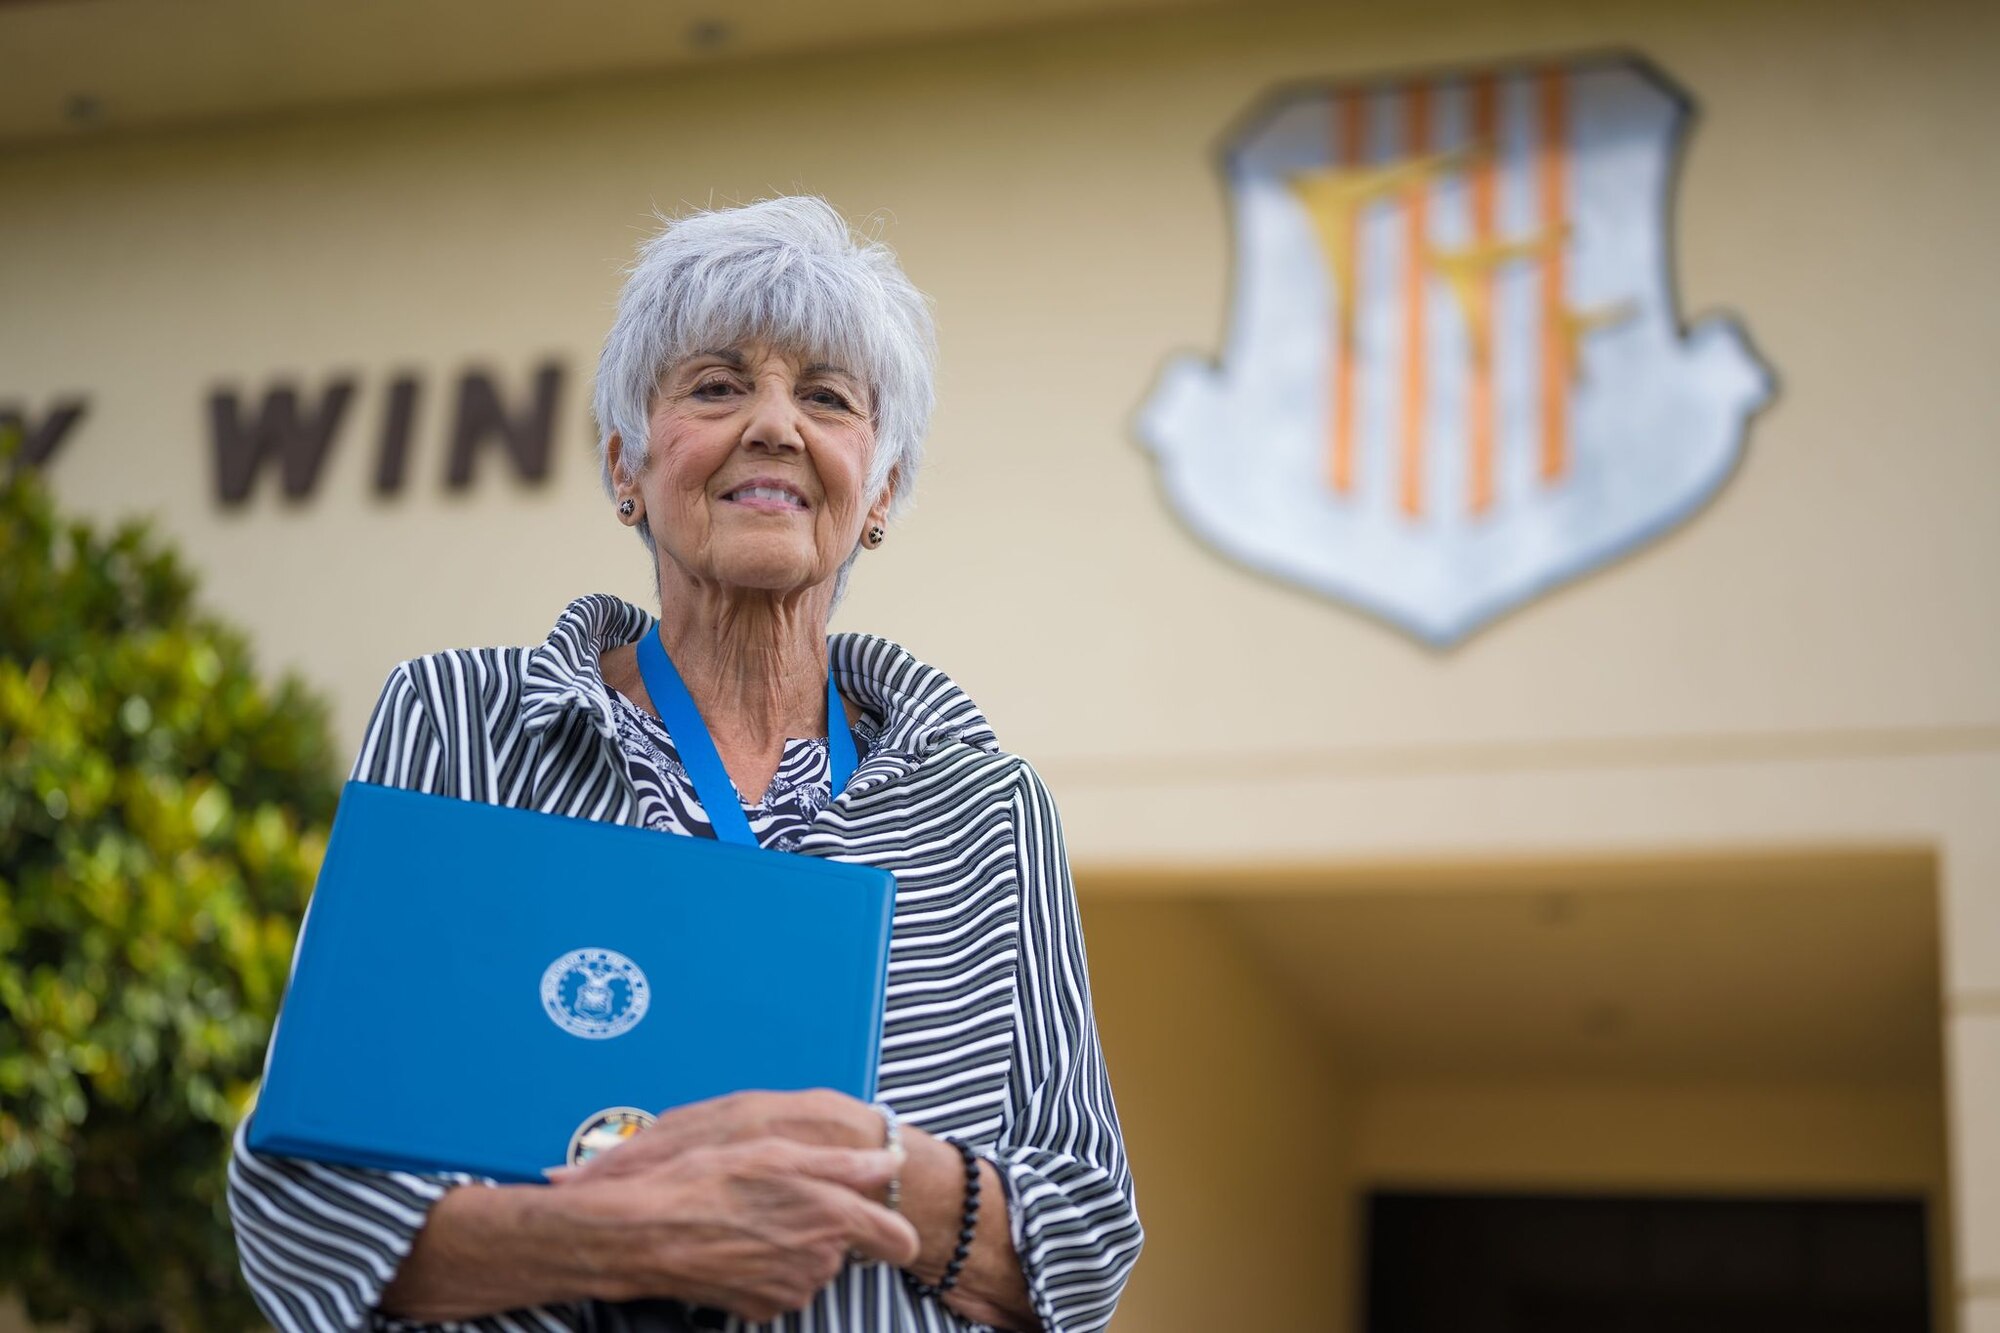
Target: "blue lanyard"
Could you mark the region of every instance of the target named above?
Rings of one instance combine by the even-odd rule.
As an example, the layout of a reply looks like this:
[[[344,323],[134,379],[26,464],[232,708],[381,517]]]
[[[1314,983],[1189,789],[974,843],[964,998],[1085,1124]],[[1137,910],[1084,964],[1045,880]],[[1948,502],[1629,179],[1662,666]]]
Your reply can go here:
[[[718,754],[698,708],[664,648],[657,624],[637,643],[637,660],[646,689],[687,771],[698,800],[720,840],[753,847],[757,846],[736,790]],[[839,798],[857,766],[857,752],[838,689],[829,670],[827,689],[827,724],[832,798]]]

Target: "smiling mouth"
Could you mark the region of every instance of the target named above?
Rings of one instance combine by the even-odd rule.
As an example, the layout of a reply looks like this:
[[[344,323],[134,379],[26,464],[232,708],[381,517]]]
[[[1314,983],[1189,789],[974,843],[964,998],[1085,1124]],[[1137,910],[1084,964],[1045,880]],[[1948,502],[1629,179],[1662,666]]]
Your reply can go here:
[[[753,508],[783,511],[803,511],[810,508],[803,496],[787,487],[765,483],[752,483],[724,493],[720,499]]]

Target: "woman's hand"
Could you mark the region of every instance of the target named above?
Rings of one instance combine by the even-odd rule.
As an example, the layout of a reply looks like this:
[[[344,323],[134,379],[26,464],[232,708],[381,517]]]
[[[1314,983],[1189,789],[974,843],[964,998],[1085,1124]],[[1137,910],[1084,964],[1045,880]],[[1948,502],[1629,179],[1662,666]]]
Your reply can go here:
[[[899,1266],[915,1261],[920,1245],[912,1224],[866,1197],[880,1193],[901,1164],[889,1152],[817,1147],[764,1136],[749,1142],[696,1146],[641,1166],[590,1173],[551,1192],[551,1202],[584,1219],[614,1259],[596,1293],[606,1300],[625,1300],[666,1295],[761,1322],[803,1307],[832,1280],[851,1253]]]
[[[742,1092],[680,1107],[663,1113],[658,1121],[618,1146],[576,1167],[553,1168],[546,1173],[552,1183],[568,1186],[588,1180],[611,1178],[647,1170],[696,1148],[717,1147],[775,1138],[808,1145],[862,1149],[880,1149],[886,1132],[882,1115],[868,1104],[838,1092],[823,1089],[799,1092]]]
[[[882,1192],[901,1164],[892,1153],[807,1145],[768,1137],[741,1143],[697,1147],[643,1166],[582,1175],[560,1187],[454,1188],[438,1203],[380,1304],[385,1312],[424,1323],[462,1319],[514,1308],[589,1298],[613,1300],[671,1297],[760,1321],[802,1308],[830,1281],[852,1252],[900,1266],[915,1261],[921,1246],[911,1223],[868,1199]]]
[[[879,1149],[886,1130],[879,1110],[833,1090],[788,1093],[745,1092],[677,1108],[624,1143],[577,1167],[549,1171],[558,1193],[592,1184],[644,1179],[692,1154],[783,1142],[829,1148]],[[905,1123],[906,1159],[861,1191],[871,1199],[884,1200],[890,1175],[900,1175],[904,1214],[921,1244],[905,1258],[889,1260],[935,1283],[955,1250],[964,1201],[963,1166],[956,1148]],[[1039,1326],[1012,1243],[1005,1191],[994,1166],[982,1164],[981,1212],[973,1246],[947,1304],[970,1319],[1007,1329],[1033,1329]]]

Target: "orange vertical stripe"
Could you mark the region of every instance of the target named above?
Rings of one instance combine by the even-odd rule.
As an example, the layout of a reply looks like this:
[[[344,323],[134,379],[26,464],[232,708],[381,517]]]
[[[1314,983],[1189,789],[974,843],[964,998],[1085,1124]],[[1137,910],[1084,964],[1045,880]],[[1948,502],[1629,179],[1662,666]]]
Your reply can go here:
[[[1407,230],[1404,281],[1405,332],[1400,490],[1402,510],[1410,517],[1421,517],[1423,506],[1427,387],[1426,305],[1428,216],[1428,181],[1420,176],[1408,189],[1406,203]],[[1431,90],[1423,84],[1413,84],[1406,95],[1408,115],[1405,156],[1418,157],[1431,148]]]
[[[1567,328],[1565,242],[1560,234],[1568,219],[1567,179],[1568,117],[1565,76],[1559,68],[1543,71],[1539,80],[1541,133],[1540,172],[1541,232],[1550,239],[1542,274],[1541,329],[1542,359],[1541,390],[1543,426],[1540,474],[1546,482],[1563,477],[1568,463],[1568,403],[1571,374]]]
[[[1358,292],[1349,290],[1335,292],[1337,315],[1337,344],[1332,410],[1334,418],[1330,478],[1335,491],[1345,494],[1353,490],[1355,463],[1354,439],[1356,418],[1355,363]],[[1353,168],[1361,165],[1365,158],[1365,106],[1363,93],[1349,90],[1335,99],[1333,135],[1335,165]],[[1360,218],[1357,213],[1345,231],[1341,274],[1349,275],[1350,285],[1358,287],[1358,234]],[[1343,280],[1337,273],[1334,282]]]
[[[1469,471],[1469,503],[1473,514],[1485,513],[1493,504],[1495,489],[1493,326],[1494,281],[1490,267],[1482,266],[1474,280],[1469,323],[1473,353],[1469,432],[1471,451]],[[1483,253],[1493,242],[1497,227],[1497,133],[1498,111],[1497,82],[1491,74],[1476,76],[1471,89],[1472,129],[1475,155],[1470,186],[1475,248]]]

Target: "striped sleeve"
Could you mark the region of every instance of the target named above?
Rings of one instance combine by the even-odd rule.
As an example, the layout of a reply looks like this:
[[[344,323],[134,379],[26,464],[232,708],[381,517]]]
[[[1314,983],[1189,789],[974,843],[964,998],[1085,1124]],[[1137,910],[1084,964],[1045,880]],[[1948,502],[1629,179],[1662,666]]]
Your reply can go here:
[[[993,1156],[1007,1191],[1013,1239],[1031,1297],[1047,1333],[1083,1333],[1107,1325],[1143,1242],[1120,1129],[1092,1013],[1081,930],[1059,818],[1042,779],[1025,763],[1015,805],[1022,937],[1016,1058],[1010,1091],[1013,1118]]]
[[[377,1316],[375,1308],[425,1222],[430,1208],[458,1179],[353,1169],[254,1153],[247,1148],[247,1119],[236,1135],[228,1179],[228,1200],[242,1271],[260,1307],[280,1333],[322,1333],[398,1326]],[[443,747],[405,664],[390,677],[372,716],[351,776],[358,780],[421,790],[432,784],[443,767]]]

